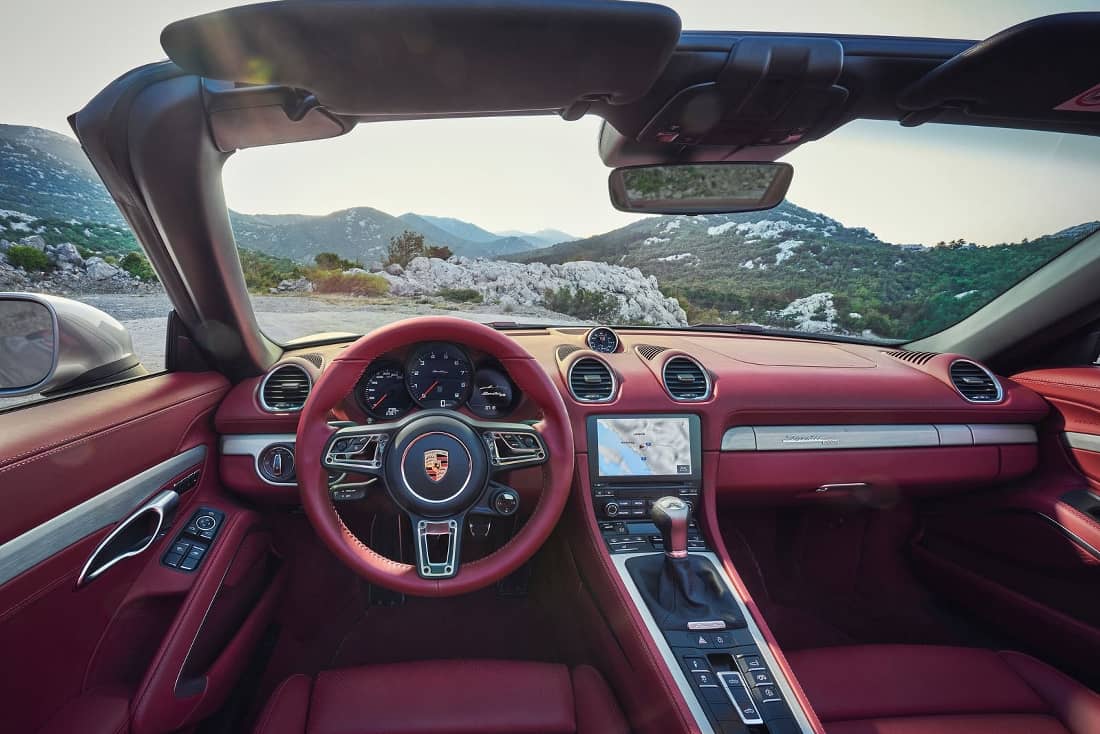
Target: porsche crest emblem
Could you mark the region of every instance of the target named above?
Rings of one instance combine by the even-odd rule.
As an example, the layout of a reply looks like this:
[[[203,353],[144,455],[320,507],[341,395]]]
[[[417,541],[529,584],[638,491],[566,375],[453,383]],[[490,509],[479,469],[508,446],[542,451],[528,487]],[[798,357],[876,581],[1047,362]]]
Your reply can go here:
[[[439,482],[444,478],[448,470],[449,456],[448,451],[439,449],[432,449],[424,452],[424,467],[428,478],[434,482]]]

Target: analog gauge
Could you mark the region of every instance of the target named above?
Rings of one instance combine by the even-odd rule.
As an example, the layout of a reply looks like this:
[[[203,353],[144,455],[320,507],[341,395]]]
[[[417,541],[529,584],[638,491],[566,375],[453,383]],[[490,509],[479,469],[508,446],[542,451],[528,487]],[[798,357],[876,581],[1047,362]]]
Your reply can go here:
[[[471,363],[463,350],[454,344],[442,343],[429,343],[418,347],[413,351],[406,365],[406,383],[412,399],[420,406],[426,408],[456,408],[465,403],[471,392],[473,371]]]
[[[598,327],[589,331],[586,337],[586,343],[592,350],[603,353],[612,353],[616,352],[619,346],[619,340],[614,331],[606,327]]]
[[[356,396],[360,406],[369,416],[381,419],[397,419],[406,414],[412,406],[412,401],[405,383],[405,371],[399,363],[387,361],[373,364],[360,380],[356,387]]]
[[[514,407],[518,393],[508,376],[501,369],[491,368],[479,368],[476,373],[474,380],[473,389],[468,402],[468,406],[471,412],[483,418],[495,418],[508,415]]]

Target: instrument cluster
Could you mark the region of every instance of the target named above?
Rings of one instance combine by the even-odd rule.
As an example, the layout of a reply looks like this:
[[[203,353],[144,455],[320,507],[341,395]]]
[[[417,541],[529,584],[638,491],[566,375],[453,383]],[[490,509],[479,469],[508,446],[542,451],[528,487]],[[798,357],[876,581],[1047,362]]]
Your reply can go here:
[[[463,346],[446,342],[430,342],[413,346],[404,359],[382,357],[371,364],[355,386],[355,398],[358,405],[370,417],[381,420],[397,420],[416,407],[427,409],[459,409],[464,407],[478,417],[493,419],[509,415],[520,402],[521,394],[503,368],[490,358],[475,363]]]

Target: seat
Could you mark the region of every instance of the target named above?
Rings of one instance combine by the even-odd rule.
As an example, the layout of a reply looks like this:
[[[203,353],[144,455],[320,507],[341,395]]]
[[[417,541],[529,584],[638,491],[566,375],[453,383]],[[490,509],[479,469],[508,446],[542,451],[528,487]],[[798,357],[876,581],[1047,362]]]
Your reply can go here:
[[[788,662],[829,734],[1087,734],[1100,732],[1100,695],[1044,663],[1023,653],[940,646],[894,645],[871,645],[812,649],[787,653]]]
[[[595,669],[584,665],[571,669],[563,665],[514,661],[453,660],[389,664],[322,672],[315,679],[305,675],[291,676],[277,688],[257,722],[255,734],[523,734],[626,734],[630,729],[608,685]]]

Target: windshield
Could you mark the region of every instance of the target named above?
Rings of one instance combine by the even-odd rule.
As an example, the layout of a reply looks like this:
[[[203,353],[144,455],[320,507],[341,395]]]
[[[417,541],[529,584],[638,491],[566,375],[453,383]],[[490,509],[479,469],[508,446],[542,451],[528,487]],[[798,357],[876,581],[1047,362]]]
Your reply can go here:
[[[625,214],[610,207],[605,169],[592,148],[599,121],[540,117],[372,123],[334,140],[244,151],[231,159],[224,174],[235,233],[261,328],[279,342],[321,332],[359,333],[409,314],[454,313],[486,321],[639,325],[752,324],[817,334],[902,342],[935,333],[969,315],[1099,227],[1095,191],[1100,190],[1100,140],[1080,136],[929,124],[911,130],[890,122],[858,121],[787,156],[796,173],[786,201],[770,211],[726,215],[664,216]]]

